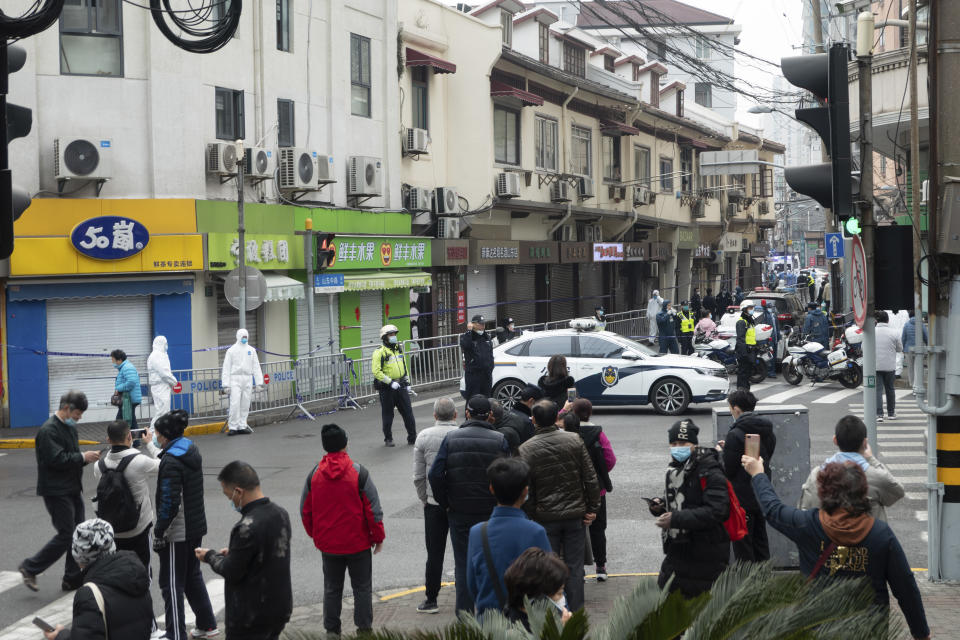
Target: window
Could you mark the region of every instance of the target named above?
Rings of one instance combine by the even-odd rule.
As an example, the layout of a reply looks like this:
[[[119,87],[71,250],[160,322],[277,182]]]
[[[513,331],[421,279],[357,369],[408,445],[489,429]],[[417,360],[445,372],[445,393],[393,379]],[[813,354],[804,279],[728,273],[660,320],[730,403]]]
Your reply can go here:
[[[684,117],[684,90],[678,88],[676,95],[676,115],[679,117]]]
[[[612,136],[602,136],[601,143],[601,147],[603,167],[603,179],[611,181],[620,182],[622,178],[621,165],[621,138]]]
[[[516,346],[512,347],[505,352],[515,356],[526,355],[527,350],[529,346],[532,341],[526,341]]]
[[[702,36],[697,36],[695,43],[695,51],[697,59],[707,60],[711,58],[711,44],[707,38]]]
[[[660,81],[661,75],[652,71],[650,74],[650,89],[651,93],[650,98],[650,106],[659,107],[660,101]]]
[[[279,147],[295,147],[295,136],[294,101],[286,99],[277,99],[278,121],[278,126],[277,143]]]
[[[712,108],[712,85],[709,83],[703,83],[699,82],[695,84],[695,102],[698,104],[708,108]]]
[[[545,64],[549,64],[549,49],[550,43],[549,30],[549,26],[542,23],[538,23],[539,41],[539,61]]]
[[[276,46],[279,51],[291,52],[291,20],[290,15],[291,4],[292,0],[276,0]]]
[[[351,33],[351,111],[352,115],[364,117],[371,117],[371,75],[370,38]]]
[[[243,139],[245,130],[244,123],[244,95],[243,91],[227,89],[217,87],[215,93],[216,137],[223,140],[233,141]]]
[[[881,177],[886,178],[887,170],[887,159],[885,156],[881,156],[880,161],[880,171]]]
[[[632,79],[635,83],[640,81],[640,68],[641,68],[639,64],[634,63],[632,66]]]
[[[511,13],[505,10],[501,9],[500,19],[502,30],[502,42],[503,46],[512,47],[513,16]]]
[[[672,193],[674,188],[673,171],[673,159],[669,158],[661,157],[659,161],[659,168],[660,192]]]
[[[585,50],[566,41],[563,46],[564,58],[564,71],[580,77],[585,77],[586,70],[585,61]]]
[[[65,0],[60,21],[60,73],[66,75],[89,75],[115,77],[123,77],[123,53],[122,16],[120,0]]]
[[[429,94],[429,73],[426,67],[414,67],[411,74],[412,96],[411,94],[412,116],[412,127],[428,130]]]
[[[688,193],[693,191],[693,150],[689,147],[684,147],[680,149],[681,191]]]
[[[556,355],[562,355],[568,357],[573,357],[571,336],[564,336],[549,336],[531,340],[529,349],[527,355],[531,357],[542,357],[547,358]]]
[[[652,40],[647,43],[648,59],[656,61],[666,61],[666,45],[664,41]]]
[[[586,358],[618,358],[624,352],[624,347],[614,342],[594,336],[578,335],[579,347],[579,357]]]
[[[535,146],[536,168],[551,171],[557,171],[558,123],[554,120],[546,118],[538,115],[535,120]]]
[[[572,146],[571,153],[571,172],[580,175],[588,177],[592,176],[592,130],[574,125],[571,129]]]
[[[610,72],[615,72],[615,59],[613,56],[609,56],[605,55],[604,58],[604,69]]]
[[[642,146],[634,146],[634,176],[640,185],[650,187],[650,149]]]
[[[520,113],[500,106],[494,106],[494,115],[495,162],[516,165],[520,163]]]

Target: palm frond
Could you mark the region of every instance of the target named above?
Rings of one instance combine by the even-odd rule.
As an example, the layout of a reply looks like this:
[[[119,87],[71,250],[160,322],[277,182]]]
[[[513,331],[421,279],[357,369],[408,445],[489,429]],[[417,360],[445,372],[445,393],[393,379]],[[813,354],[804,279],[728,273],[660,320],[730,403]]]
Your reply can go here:
[[[640,625],[649,614],[657,610],[667,598],[669,584],[661,591],[653,577],[645,576],[640,579],[631,593],[617,599],[612,608],[607,624],[600,628],[594,629],[591,635],[591,640],[624,640],[630,637],[635,629]]]
[[[668,640],[680,636],[689,626],[710,598],[710,593],[704,593],[694,599],[686,599],[679,590],[669,594],[665,600],[653,611],[649,613],[627,638],[631,640],[660,639]]]

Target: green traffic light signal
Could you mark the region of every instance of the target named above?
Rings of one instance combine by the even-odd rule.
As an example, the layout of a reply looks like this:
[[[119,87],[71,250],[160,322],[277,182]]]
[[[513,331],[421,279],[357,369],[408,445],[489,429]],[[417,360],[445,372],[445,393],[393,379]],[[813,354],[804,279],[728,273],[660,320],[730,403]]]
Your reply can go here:
[[[847,219],[844,226],[847,233],[852,236],[855,235],[860,235],[862,231],[860,224],[860,220],[856,217],[852,217]]]

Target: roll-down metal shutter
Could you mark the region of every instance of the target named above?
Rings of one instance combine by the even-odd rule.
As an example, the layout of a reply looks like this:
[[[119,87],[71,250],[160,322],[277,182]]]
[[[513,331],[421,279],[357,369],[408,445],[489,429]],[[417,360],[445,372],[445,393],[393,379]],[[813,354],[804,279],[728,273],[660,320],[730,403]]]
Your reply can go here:
[[[360,294],[360,311],[361,343],[364,355],[368,355],[381,344],[379,333],[384,323],[383,312],[382,296],[380,291],[365,291]]]
[[[608,292],[603,290],[603,279],[602,264],[581,264],[577,266],[579,271],[579,289],[578,298],[579,306],[578,315],[583,316],[592,316],[595,306],[608,304],[608,298],[604,297]]]
[[[575,270],[574,265],[568,264],[561,265],[550,265],[550,296],[552,300],[550,307],[550,320],[555,321],[573,318],[576,314]]]
[[[536,297],[536,266],[532,265],[506,266],[507,293],[506,298],[511,301],[518,301],[508,305],[506,310],[498,312],[498,320],[508,316],[514,318],[515,324],[521,326],[536,323],[536,304],[532,302]]]
[[[222,287],[218,287],[217,304],[217,325],[218,345],[222,347],[233,345],[236,341],[236,335],[239,325],[239,311],[230,305],[224,296]],[[259,332],[259,309],[246,312],[246,328],[248,332],[249,343],[255,347],[262,347]],[[218,363],[222,366],[226,351],[224,348],[218,351]],[[258,357],[263,362],[264,358],[261,352]]]
[[[482,315],[489,320],[494,320],[497,316],[497,298],[495,266],[481,266],[472,268],[467,277],[467,320],[478,314]]]
[[[303,357],[310,353],[315,351],[315,355],[322,355],[339,352],[339,298],[336,294],[332,295],[333,316],[334,320],[332,336],[333,343],[331,352],[330,337],[330,294],[314,294],[314,326],[313,345],[308,345],[308,328],[307,324],[308,316],[306,299],[297,299],[297,336],[298,356]]]

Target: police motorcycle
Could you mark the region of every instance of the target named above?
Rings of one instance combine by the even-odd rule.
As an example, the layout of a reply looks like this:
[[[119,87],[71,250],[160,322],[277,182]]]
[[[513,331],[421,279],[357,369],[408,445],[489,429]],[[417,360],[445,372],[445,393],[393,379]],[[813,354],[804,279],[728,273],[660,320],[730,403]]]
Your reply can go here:
[[[738,370],[737,357],[735,352],[736,334],[730,334],[718,327],[720,337],[712,339],[707,338],[700,332],[695,338],[694,348],[697,356],[715,362],[724,366],[728,375],[736,375]],[[769,325],[756,325],[756,332],[757,347],[753,370],[749,378],[751,384],[759,384],[767,378],[768,364],[773,357],[770,338],[773,328]]]
[[[848,354],[846,346],[842,344],[830,351],[818,342],[804,339],[797,333],[788,339],[788,354],[781,364],[785,381],[793,385],[799,385],[805,376],[814,383],[837,380],[846,388],[851,389],[861,386],[863,377],[862,368],[862,356],[860,362]],[[858,339],[862,342],[862,333]],[[858,338],[852,335],[853,340]]]

